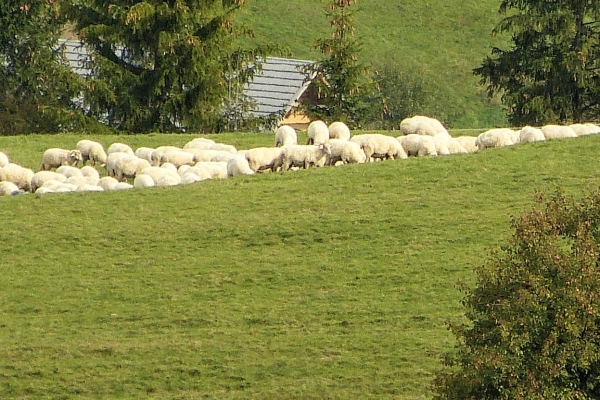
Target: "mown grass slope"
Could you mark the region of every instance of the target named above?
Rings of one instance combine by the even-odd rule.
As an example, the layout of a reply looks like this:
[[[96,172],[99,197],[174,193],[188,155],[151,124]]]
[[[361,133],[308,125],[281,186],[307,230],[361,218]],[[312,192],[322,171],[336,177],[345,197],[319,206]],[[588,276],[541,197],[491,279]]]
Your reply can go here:
[[[453,339],[444,326],[447,320],[461,318],[457,281],[473,282],[473,267],[482,263],[489,247],[496,247],[509,236],[509,218],[530,207],[534,190],[552,191],[557,185],[574,194],[597,186],[600,163],[596,155],[600,136],[487,150],[477,154],[397,161],[242,177],[187,186],[113,192],[0,198],[0,398],[181,398],[288,398],[306,399],[325,398],[428,399],[428,387],[442,353],[452,349]],[[18,162],[35,168],[44,147],[75,145],[80,135],[0,137],[0,148]],[[190,136],[178,135],[103,137],[104,142],[122,141],[134,145],[184,144]],[[244,147],[270,144],[273,135],[240,134],[218,136],[221,141]]]
[[[411,79],[423,82],[428,97],[422,113],[437,117],[450,126],[456,128],[490,127],[506,124],[505,116],[499,105],[488,101],[476,77],[472,75],[472,69],[481,65],[483,58],[491,53],[491,46],[504,44],[508,37],[492,38],[491,32],[500,19],[497,12],[500,2],[496,0],[456,0],[402,1],[371,0],[359,1],[356,8],[356,28],[355,35],[363,45],[359,58],[361,62],[375,65],[377,69],[383,63],[396,64]],[[281,0],[260,1],[249,0],[243,13],[237,18],[256,32],[255,43],[276,43],[287,49],[297,58],[316,60],[322,55],[310,49],[316,39],[329,37],[331,32],[325,12],[328,1],[299,0],[292,3]]]

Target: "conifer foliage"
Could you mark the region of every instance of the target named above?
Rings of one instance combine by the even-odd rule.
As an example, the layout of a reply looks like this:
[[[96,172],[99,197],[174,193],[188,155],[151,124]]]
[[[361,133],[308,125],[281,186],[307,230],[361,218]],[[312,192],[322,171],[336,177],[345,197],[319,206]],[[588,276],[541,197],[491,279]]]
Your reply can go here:
[[[526,399],[535,400],[558,399],[600,399],[600,190],[596,190],[580,201],[573,200],[559,192],[548,200],[540,196],[540,206],[513,220],[514,234],[505,247],[491,256],[488,262],[477,271],[477,283],[473,289],[467,289],[464,302],[468,324],[453,325],[452,329],[458,340],[457,351],[446,360],[447,368],[439,374],[435,382],[435,399]]]
[[[90,113],[118,129],[136,132],[159,131],[168,132],[186,129],[201,130],[216,130],[223,117],[223,105],[232,86],[239,87],[255,69],[247,68],[250,64],[257,66],[259,58],[265,55],[260,49],[244,50],[235,46],[235,38],[250,32],[233,24],[234,13],[244,5],[244,0],[87,0],[71,8],[71,14],[84,41],[93,51],[94,79],[89,82],[88,106]]]
[[[549,122],[561,123],[594,120],[600,116],[600,2],[585,0],[562,1],[540,0],[502,0],[499,11],[504,17],[494,30],[494,34],[507,33],[511,35],[510,49],[493,48],[492,52],[474,72],[481,77],[481,84],[487,84],[488,95],[501,94],[503,102],[507,109],[510,122],[515,125],[539,125]]]

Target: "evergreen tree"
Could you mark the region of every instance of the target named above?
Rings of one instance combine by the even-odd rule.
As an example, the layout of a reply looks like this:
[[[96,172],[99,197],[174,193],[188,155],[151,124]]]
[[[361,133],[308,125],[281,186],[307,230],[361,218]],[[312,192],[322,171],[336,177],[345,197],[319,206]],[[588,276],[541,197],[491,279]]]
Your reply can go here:
[[[58,0],[5,0],[0,3],[0,22],[2,27],[0,34],[0,131],[4,134],[39,132],[51,132],[83,128],[86,120],[73,101],[80,93],[82,83],[78,76],[71,70],[63,59],[58,39],[65,22]]]
[[[600,114],[600,2],[585,0],[562,1],[542,0],[503,0],[498,13],[505,16],[494,30],[494,34],[507,32],[512,35],[512,44],[509,50],[494,48],[491,55],[486,58],[481,66],[473,71],[481,77],[481,84],[486,84],[490,97],[499,92],[508,111],[509,120],[515,125],[539,125],[549,122],[577,122],[596,119]]]
[[[88,106],[92,115],[106,120],[110,126],[133,132],[193,130],[215,130],[223,122],[224,104],[232,87],[239,89],[255,69],[247,66],[260,64],[259,59],[264,56],[264,49],[244,50],[235,46],[235,37],[251,33],[233,24],[234,13],[244,4],[244,0],[85,0],[83,4],[75,5],[71,11],[76,23],[76,29],[84,41],[93,51],[93,65],[94,77],[89,83]]]
[[[309,116],[332,122],[338,120],[354,125],[358,125],[363,122],[369,105],[372,86],[366,76],[367,68],[358,62],[358,55],[361,47],[359,43],[354,37],[354,14],[350,7],[356,4],[356,0],[331,0],[327,12],[333,30],[331,38],[317,40],[314,47],[327,57],[305,69],[308,78],[314,76],[313,84],[319,98],[318,105],[306,101],[300,106]]]
[[[451,326],[458,340],[457,351],[446,360],[447,368],[438,375],[434,386],[437,399],[523,399],[536,400],[559,399],[578,399],[587,400],[600,399],[600,189],[578,202],[559,193],[546,201],[542,196],[540,201],[543,205],[513,220],[514,233],[508,244],[499,252],[493,253],[488,262],[477,271],[477,283],[473,289],[468,289],[464,302],[468,323]]]

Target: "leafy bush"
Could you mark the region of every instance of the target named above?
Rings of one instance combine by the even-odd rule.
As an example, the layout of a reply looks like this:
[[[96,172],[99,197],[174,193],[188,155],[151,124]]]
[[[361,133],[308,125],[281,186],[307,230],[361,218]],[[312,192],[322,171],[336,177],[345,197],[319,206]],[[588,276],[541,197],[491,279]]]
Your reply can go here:
[[[600,253],[600,189],[578,201],[568,198],[559,192],[546,201],[540,194],[538,201],[544,207],[537,207],[511,222],[515,232],[505,247],[492,254],[488,262],[477,271],[477,282],[474,288],[466,290],[464,301],[468,323],[451,325],[451,329],[458,339],[457,352],[446,359],[447,368],[438,375],[434,383],[435,399],[600,399],[600,270],[598,265]]]

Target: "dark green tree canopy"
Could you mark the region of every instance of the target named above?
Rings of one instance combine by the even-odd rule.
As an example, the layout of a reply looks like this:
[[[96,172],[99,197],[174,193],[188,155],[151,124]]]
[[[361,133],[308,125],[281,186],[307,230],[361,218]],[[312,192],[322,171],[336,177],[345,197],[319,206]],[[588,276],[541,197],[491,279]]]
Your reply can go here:
[[[94,78],[89,81],[88,105],[91,115],[105,119],[110,126],[127,131],[144,132],[154,130],[166,132],[187,128],[197,130],[215,129],[223,115],[223,106],[232,87],[239,88],[254,70],[246,67],[250,64],[258,64],[265,51],[258,49],[245,50],[235,46],[235,37],[251,33],[233,24],[234,13],[244,4],[244,0],[188,0],[174,1],[152,0],[88,0],[72,7],[70,11],[83,40],[93,51]]]
[[[62,52],[58,42],[58,38],[65,22],[65,16],[61,12],[61,3],[57,0],[7,0],[0,2],[0,79],[0,130],[5,134],[60,131],[84,128],[90,121],[84,118],[73,99],[80,95],[82,81],[68,66],[62,57]]]
[[[491,55],[486,58],[481,67],[475,69],[474,74],[481,76],[481,84],[487,84],[488,95],[500,94],[508,112],[509,119],[514,125],[575,122],[597,119],[600,114],[600,2],[585,0],[562,1],[540,0],[503,0],[498,12],[505,16],[494,30],[494,34],[507,33],[511,34],[511,47],[506,50],[494,48]]]
[[[436,399],[527,399],[531,400],[562,399],[600,399],[600,189],[578,201],[568,198],[559,192],[547,201],[542,196],[539,200],[542,205],[513,220],[514,233],[508,244],[499,252],[492,254],[488,262],[477,271],[477,282],[474,288],[467,289],[464,301],[468,323],[453,325],[452,329],[458,340],[457,351],[446,360],[447,368],[438,375],[435,385]]]

